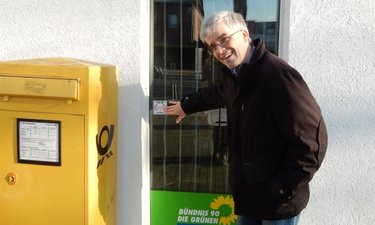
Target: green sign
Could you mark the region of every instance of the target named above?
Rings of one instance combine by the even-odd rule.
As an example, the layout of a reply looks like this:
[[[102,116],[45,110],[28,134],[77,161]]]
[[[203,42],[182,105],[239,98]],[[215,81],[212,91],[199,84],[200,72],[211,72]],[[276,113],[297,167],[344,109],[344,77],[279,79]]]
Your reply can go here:
[[[237,217],[234,213],[234,203],[231,195],[204,193],[182,192],[159,191],[153,190],[151,192],[151,225],[234,225]]]

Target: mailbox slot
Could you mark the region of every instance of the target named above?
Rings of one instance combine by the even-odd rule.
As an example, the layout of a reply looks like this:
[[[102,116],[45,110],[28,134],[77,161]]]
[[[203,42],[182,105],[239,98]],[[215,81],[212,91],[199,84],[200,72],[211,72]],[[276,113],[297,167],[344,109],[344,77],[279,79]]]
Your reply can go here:
[[[79,79],[52,78],[29,77],[21,76],[23,77],[8,76],[0,75],[0,95],[3,96],[33,97],[50,98],[56,99],[71,100],[79,100]]]

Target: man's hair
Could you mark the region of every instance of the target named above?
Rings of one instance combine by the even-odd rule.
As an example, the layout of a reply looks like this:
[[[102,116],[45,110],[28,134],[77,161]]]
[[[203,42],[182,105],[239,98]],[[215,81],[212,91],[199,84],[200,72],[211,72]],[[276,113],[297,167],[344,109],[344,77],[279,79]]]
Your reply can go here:
[[[202,28],[201,26],[200,38],[204,43],[205,41],[204,39],[206,35],[213,33],[216,29],[217,24],[223,23],[224,24],[229,28],[235,30],[245,30],[248,32],[247,24],[241,14],[231,11],[221,11],[214,14],[206,20],[204,22]]]

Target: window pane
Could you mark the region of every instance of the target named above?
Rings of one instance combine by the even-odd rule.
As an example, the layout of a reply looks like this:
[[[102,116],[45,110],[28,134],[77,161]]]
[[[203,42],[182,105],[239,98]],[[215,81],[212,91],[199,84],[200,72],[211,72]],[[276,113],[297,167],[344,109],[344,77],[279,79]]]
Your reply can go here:
[[[162,114],[160,108],[164,107],[167,100],[174,99],[178,100],[186,95],[211,86],[220,81],[221,77],[218,63],[207,54],[201,42],[197,38],[202,20],[217,11],[226,10],[233,10],[241,13],[246,19],[252,39],[261,38],[265,41],[266,47],[271,51],[277,54],[278,48],[279,0],[167,0],[161,1],[153,0],[153,62],[154,71],[152,75],[152,94],[153,110],[151,110],[151,170],[152,178],[151,183],[152,189],[175,191],[229,193],[229,187],[228,181],[226,109],[219,109],[187,116],[180,125],[175,123],[175,117],[167,117]]]

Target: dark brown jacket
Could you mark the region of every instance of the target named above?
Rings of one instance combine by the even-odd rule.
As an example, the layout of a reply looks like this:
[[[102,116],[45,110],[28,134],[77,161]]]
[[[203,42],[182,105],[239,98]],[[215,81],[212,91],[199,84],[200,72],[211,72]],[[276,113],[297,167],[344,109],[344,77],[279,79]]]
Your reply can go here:
[[[235,203],[235,213],[263,219],[280,219],[292,217],[300,213],[302,209],[306,207],[309,199],[309,182],[320,166],[327,148],[327,133],[320,109],[304,80],[298,72],[281,59],[266,50],[262,41],[258,39],[253,42],[256,47],[256,51],[250,63],[245,63],[239,68],[237,76],[231,74],[227,68],[223,70],[225,74],[222,82],[212,88],[203,90],[198,93],[184,98],[181,102],[182,107],[185,113],[189,114],[201,111],[225,106],[227,110],[229,137],[231,189]]]

